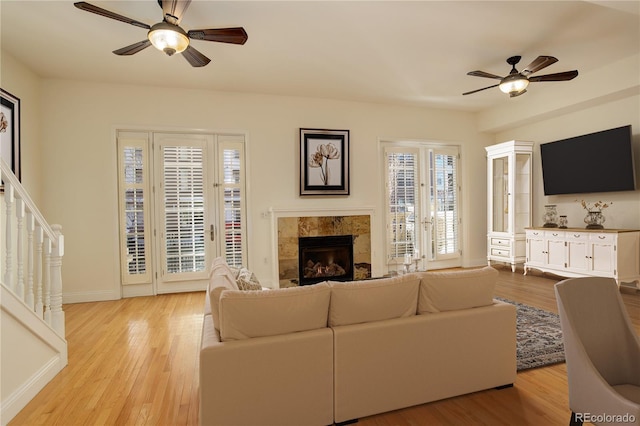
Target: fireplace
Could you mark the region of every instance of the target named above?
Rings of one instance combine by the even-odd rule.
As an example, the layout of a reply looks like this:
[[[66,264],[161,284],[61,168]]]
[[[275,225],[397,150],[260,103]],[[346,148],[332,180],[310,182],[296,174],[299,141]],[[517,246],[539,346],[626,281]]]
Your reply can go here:
[[[299,285],[308,285],[327,280],[340,281],[353,281],[354,273],[353,250],[353,235],[341,235],[337,236],[299,237],[298,241],[299,245]]]

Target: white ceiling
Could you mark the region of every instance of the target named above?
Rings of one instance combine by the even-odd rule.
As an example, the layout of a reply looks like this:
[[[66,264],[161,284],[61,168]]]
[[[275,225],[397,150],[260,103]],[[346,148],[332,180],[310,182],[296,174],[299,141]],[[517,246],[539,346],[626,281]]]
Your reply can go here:
[[[193,68],[179,55],[169,57],[151,47],[129,57],[115,56],[112,51],[146,38],[146,30],[76,9],[71,1],[21,1],[0,0],[1,43],[3,49],[42,77],[117,83],[328,98],[426,106],[475,111],[509,102],[509,98],[495,88],[464,97],[461,93],[495,84],[497,80],[467,76],[467,71],[480,70],[499,75],[508,75],[507,56],[522,55],[520,70],[539,55],[554,55],[560,61],[535,74],[540,75],[576,69],[582,74],[640,52],[640,1],[324,1],[193,1],[181,22],[184,30],[241,26],[248,32],[248,42],[243,46],[193,40],[192,46],[213,60],[207,67]],[[88,1],[93,4],[151,25],[161,20],[161,10],[156,0],[134,1]],[[575,81],[534,83],[528,91],[554,91],[554,85],[571,85]]]

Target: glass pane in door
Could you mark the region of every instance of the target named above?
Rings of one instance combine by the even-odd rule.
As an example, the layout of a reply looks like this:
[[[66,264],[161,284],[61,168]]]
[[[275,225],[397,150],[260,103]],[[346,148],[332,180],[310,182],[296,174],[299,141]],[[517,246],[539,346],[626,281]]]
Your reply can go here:
[[[457,256],[459,251],[459,227],[458,208],[457,153],[440,152],[434,149],[431,153],[431,168],[432,174],[431,197],[433,232],[432,239],[433,259],[442,259],[452,255]]]
[[[164,174],[163,180],[164,202],[164,219],[165,273],[174,274],[189,272],[199,272],[205,270],[205,212],[204,157],[203,148],[198,146],[163,146]]]

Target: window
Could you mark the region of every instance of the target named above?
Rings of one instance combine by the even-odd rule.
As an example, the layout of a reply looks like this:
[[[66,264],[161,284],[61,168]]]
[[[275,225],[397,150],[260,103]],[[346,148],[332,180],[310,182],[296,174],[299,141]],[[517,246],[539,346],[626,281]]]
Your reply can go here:
[[[218,203],[222,206],[223,218],[224,251],[227,263],[232,266],[239,267],[243,265],[246,258],[245,238],[246,232],[244,209],[244,174],[242,169],[244,158],[243,145],[237,142],[228,141],[220,143],[219,150],[221,161],[220,175],[221,188],[220,195],[223,199]]]
[[[147,139],[124,133],[118,140],[119,154],[119,180],[120,190],[119,203],[120,209],[121,243],[122,284],[151,283],[151,268],[149,262],[149,231],[147,225],[149,221],[149,191]]]

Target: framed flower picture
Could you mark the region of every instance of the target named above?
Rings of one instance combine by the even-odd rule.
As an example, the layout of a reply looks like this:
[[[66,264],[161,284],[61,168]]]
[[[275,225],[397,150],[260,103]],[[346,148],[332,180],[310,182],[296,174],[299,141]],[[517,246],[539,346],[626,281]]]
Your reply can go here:
[[[20,160],[20,99],[1,89],[0,90],[0,156],[11,168],[13,172],[19,180],[21,179]]]
[[[300,128],[300,195],[349,195],[349,130],[329,130]]]

